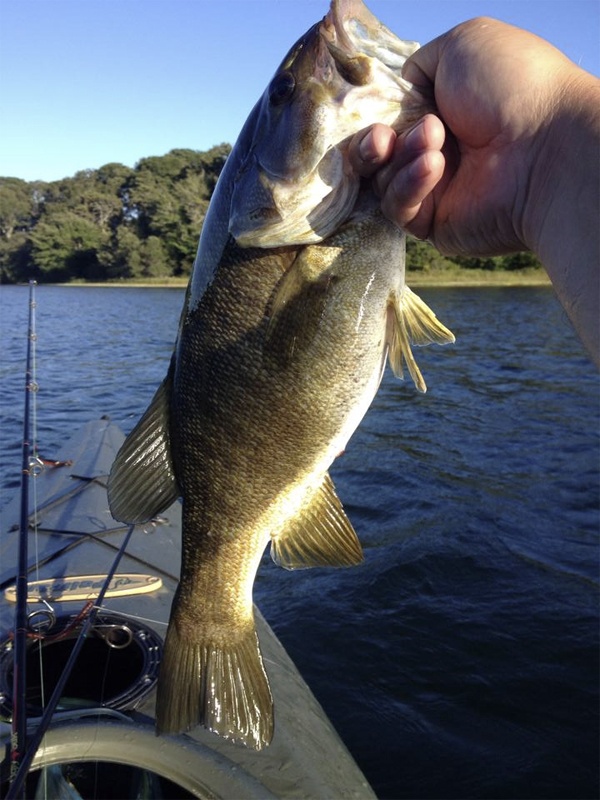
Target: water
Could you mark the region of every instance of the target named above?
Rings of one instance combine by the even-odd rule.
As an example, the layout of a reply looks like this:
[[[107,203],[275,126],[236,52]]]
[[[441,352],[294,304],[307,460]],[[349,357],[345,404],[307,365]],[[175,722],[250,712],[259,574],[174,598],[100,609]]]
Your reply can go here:
[[[424,397],[387,374],[371,410],[331,473],[363,544],[366,558],[361,568],[287,573],[265,559],[256,583],[256,599],[380,797],[393,798],[591,798],[598,797],[598,689],[599,379],[549,289],[425,289],[420,293],[458,338],[454,347],[420,349],[416,355],[430,389]],[[167,368],[184,293],[180,290],[54,287],[37,288],[39,449],[50,458],[75,427],[107,413],[128,432],[144,409]],[[18,488],[28,290],[24,287],[0,287],[1,377],[0,505]]]

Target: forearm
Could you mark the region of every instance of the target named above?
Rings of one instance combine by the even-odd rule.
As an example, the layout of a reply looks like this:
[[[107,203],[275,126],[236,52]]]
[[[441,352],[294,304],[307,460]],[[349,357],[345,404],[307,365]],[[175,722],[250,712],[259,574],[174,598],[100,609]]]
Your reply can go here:
[[[528,209],[524,217],[524,238],[528,245],[538,256],[546,268],[558,296],[580,338],[594,360],[600,365],[600,81],[576,69],[570,84],[563,90],[559,109],[545,134],[545,139],[534,169],[529,189]]]

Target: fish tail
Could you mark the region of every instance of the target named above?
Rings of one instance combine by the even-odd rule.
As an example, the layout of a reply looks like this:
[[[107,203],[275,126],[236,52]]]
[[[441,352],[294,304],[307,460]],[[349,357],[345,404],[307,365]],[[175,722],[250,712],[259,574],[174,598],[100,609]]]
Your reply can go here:
[[[267,676],[263,665],[258,636],[253,622],[241,633],[235,630],[223,645],[207,639],[200,641],[182,635],[175,612],[168,629],[160,670],[157,694],[156,721],[157,734],[174,734],[189,730],[200,724],[223,737],[258,750],[269,744],[273,734],[273,703]]]

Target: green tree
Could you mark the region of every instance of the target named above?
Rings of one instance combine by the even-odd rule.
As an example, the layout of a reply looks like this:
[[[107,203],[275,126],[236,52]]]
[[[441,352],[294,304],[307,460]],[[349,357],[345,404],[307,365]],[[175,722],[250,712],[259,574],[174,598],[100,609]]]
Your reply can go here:
[[[31,223],[34,213],[34,208],[31,187],[27,182],[16,178],[0,178],[0,238],[8,242],[16,231],[26,229]]]
[[[416,271],[445,270],[455,268],[455,265],[452,260],[442,256],[436,248],[428,242],[414,239],[408,235],[406,247],[406,270]]]
[[[164,155],[141,159],[133,169],[118,163],[109,163],[96,170],[83,170],[68,178],[50,183],[27,182],[14,178],[0,178],[0,282],[22,281],[32,277],[48,281],[126,279],[190,274],[193,265],[199,235],[214,188],[231,149],[228,144],[220,144],[205,152],[177,148]],[[430,244],[407,237],[407,271],[452,270],[458,266],[469,269],[510,270],[541,267],[539,261],[531,253],[519,253],[494,258],[444,257]]]
[[[96,170],[81,170],[71,177],[49,183],[28,183],[15,178],[0,178],[0,281],[17,281],[35,277],[39,280],[64,281],[71,279],[98,280],[188,274],[192,268],[200,231],[212,192],[231,148],[225,143],[204,152],[177,148],[165,155],[142,159],[133,169],[117,163],[109,163]]]
[[[143,277],[161,277],[171,275],[167,251],[160,238],[153,236],[149,236],[142,244],[140,250],[140,263],[141,269],[139,274]]]
[[[71,178],[67,178],[50,184],[44,199],[44,210],[55,208],[67,209],[84,218],[91,220],[106,232],[113,230],[121,222],[123,215],[123,202],[124,188],[133,170],[120,164],[110,163],[97,170],[83,170],[78,172]]]
[[[163,274],[190,274],[193,263],[200,229],[217,179],[230,149],[228,145],[221,145],[205,153],[182,149],[174,150],[164,156],[142,159],[136,166],[134,175],[128,185],[129,213],[130,220],[135,220],[140,238],[158,237],[164,247],[166,258],[163,268],[169,271]]]
[[[31,259],[31,248],[28,234],[23,231],[15,231],[8,240],[0,236],[0,283],[9,283],[24,282],[30,279],[39,279],[39,275]]]
[[[106,242],[106,235],[95,222],[68,210],[58,210],[44,216],[31,233],[32,259],[41,272],[42,278],[47,281],[67,281],[71,278],[77,278],[96,281],[105,279],[106,273],[99,256],[102,249]]]
[[[127,224],[120,224],[111,238],[105,244],[99,254],[99,259],[105,270],[107,279],[124,279],[140,277],[142,271],[142,267],[140,250],[142,242],[132,227]]]
[[[536,269],[541,269],[542,265],[538,258],[531,251],[524,251],[500,257],[501,268],[507,270]]]
[[[43,196],[44,183],[36,182],[29,183],[16,178],[0,178],[0,282],[11,282],[35,277],[30,260],[30,249],[28,234],[33,227],[39,215],[40,204]]]

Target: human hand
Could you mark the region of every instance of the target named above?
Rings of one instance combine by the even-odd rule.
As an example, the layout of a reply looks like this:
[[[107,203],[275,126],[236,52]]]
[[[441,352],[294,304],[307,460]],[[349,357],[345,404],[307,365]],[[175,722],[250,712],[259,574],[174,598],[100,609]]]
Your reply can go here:
[[[350,150],[351,163],[362,176],[374,176],[373,184],[387,216],[416,237],[431,240],[442,253],[488,255],[526,249],[537,250],[537,220],[544,218],[539,208],[545,197],[531,193],[547,180],[549,124],[562,105],[575,96],[579,74],[586,75],[550,44],[527,32],[494,20],[481,18],[460,25],[418,50],[406,63],[403,76],[433,97],[439,116],[429,114],[397,138],[392,129],[379,124],[354,138]]]

